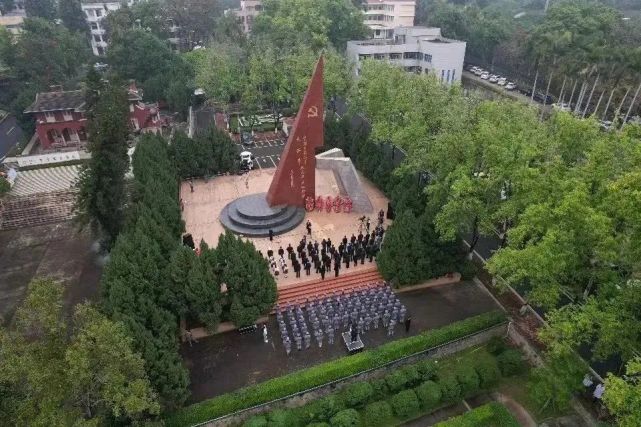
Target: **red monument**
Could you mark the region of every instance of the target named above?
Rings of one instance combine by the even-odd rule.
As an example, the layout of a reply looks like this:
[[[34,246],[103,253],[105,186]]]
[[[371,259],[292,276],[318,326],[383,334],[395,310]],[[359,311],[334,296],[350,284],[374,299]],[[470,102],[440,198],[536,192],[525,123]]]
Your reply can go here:
[[[283,205],[304,207],[307,195],[315,199],[315,148],[323,145],[324,133],[323,114],[324,110],[323,95],[323,60],[322,55],[318,61],[295,120],[285,148],[266,197],[269,206]]]

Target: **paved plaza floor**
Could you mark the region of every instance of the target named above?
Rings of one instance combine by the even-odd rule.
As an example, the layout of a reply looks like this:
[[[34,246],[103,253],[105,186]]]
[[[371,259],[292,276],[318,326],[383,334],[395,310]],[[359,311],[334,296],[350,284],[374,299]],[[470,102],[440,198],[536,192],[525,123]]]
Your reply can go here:
[[[202,238],[211,247],[216,247],[219,235],[225,231],[219,220],[220,213],[226,204],[242,196],[257,193],[267,192],[276,168],[255,170],[245,175],[233,175],[217,177],[209,180],[194,180],[194,192],[191,192],[188,180],[181,184],[181,197],[184,203],[183,218],[186,224],[186,232],[191,233],[197,245]],[[348,238],[353,234],[358,234],[359,218],[365,214],[359,213],[331,213],[314,211],[306,214],[306,219],[294,229],[284,234],[274,237],[274,241],[270,243],[269,238],[250,238],[265,256],[270,246],[276,253],[280,245],[285,249],[289,243],[295,247],[306,232],[305,226],[308,219],[312,222],[312,239],[320,241],[330,237],[336,244],[345,234]],[[384,194],[359,173],[360,179],[375,209],[370,215],[373,228],[376,222],[377,213],[382,209],[386,210],[388,201]],[[340,194],[333,172],[328,170],[316,170],[316,194],[326,196]],[[292,270],[288,278],[279,275],[277,282],[279,286],[297,283],[301,279],[295,279]],[[312,273],[312,278],[303,275],[303,279],[320,278],[318,274]],[[386,226],[391,223],[386,219]]]
[[[181,350],[186,364],[190,371],[192,396],[191,400],[195,402],[327,361],[348,355],[344,344],[337,339],[334,345],[328,345],[325,337],[324,346],[320,349],[314,339],[311,349],[299,351],[294,349],[288,357],[282,344],[274,315],[268,321],[269,342],[264,344],[261,330],[242,336],[236,331],[216,335],[203,339],[191,346],[184,344]],[[456,321],[499,308],[487,293],[472,282],[462,282],[457,284],[440,286],[427,289],[399,294],[399,299],[408,309],[408,314],[412,316],[410,332],[406,334],[403,326],[398,326],[393,337],[388,337],[385,329],[371,330],[363,335],[363,339],[366,349],[397,339],[417,334],[423,331],[441,327]]]

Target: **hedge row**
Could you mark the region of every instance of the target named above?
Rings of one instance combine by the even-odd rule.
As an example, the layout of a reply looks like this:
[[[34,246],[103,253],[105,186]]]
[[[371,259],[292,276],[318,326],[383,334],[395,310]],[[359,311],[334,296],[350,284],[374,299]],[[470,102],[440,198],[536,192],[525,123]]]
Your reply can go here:
[[[298,408],[290,409],[277,409],[268,413],[252,417],[245,423],[243,427],[274,427],[279,426],[296,427],[328,425],[334,427],[365,425],[369,427],[396,425],[425,413],[430,413],[438,408],[477,394],[483,389],[490,389],[499,382],[501,375],[496,357],[481,348],[467,354],[453,356],[442,361],[428,360],[398,368],[382,378],[353,383],[342,390]]]
[[[436,424],[435,427],[493,427],[497,426],[504,427],[517,427],[521,426],[518,422],[504,406],[495,402],[493,402],[477,408],[460,416],[452,418],[446,421]]]
[[[169,416],[166,420],[169,426],[183,426],[192,425],[293,394],[343,378],[428,349],[505,322],[505,314],[500,311],[492,311],[454,323],[439,329],[427,331],[415,336],[394,341],[361,353],[321,364],[229,393],[184,408]]]

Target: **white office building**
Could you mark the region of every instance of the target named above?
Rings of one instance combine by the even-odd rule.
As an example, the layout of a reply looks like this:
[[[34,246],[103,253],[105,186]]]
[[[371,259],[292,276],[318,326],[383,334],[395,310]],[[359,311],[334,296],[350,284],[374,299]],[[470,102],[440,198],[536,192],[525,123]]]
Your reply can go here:
[[[393,35],[393,29],[400,27],[410,27],[414,25],[415,11],[416,4],[415,0],[368,0],[363,3],[364,23],[373,31],[373,38],[391,38]]]
[[[460,81],[462,73],[466,46],[466,42],[444,38],[441,34],[440,28],[412,27],[399,27],[394,30],[393,37],[386,39],[373,39],[357,41],[348,41],[346,55],[355,65],[355,74],[360,75],[361,62],[366,59],[382,60],[390,62],[404,68],[406,71],[433,75],[442,82],[448,85]]]

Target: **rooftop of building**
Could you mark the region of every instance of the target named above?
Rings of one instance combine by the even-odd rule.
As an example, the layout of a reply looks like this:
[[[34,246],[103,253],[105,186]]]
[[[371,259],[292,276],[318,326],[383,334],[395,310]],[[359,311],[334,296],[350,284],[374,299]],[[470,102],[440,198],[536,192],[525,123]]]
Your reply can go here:
[[[398,27],[394,29],[395,38],[379,39],[371,39],[350,41],[347,43],[355,44],[361,46],[372,46],[399,45],[413,43],[419,40],[425,42],[441,44],[458,43],[463,43],[461,41],[444,37],[441,34],[440,28],[415,26],[416,27]]]
[[[0,16],[0,26],[12,26],[21,25],[24,21],[25,17],[21,15],[2,15],[4,16]]]
[[[45,112],[65,110],[69,110],[82,111],[85,104],[85,98],[84,91],[80,90],[67,91],[58,90],[58,91],[36,93],[36,99],[25,111],[25,113]]]

